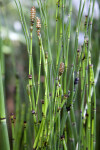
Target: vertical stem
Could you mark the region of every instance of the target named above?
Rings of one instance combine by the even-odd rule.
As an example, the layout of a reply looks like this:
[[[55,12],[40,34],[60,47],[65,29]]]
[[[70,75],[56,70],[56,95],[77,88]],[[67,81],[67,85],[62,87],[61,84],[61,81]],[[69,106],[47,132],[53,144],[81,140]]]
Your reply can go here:
[[[32,30],[30,33],[30,44],[29,57],[29,85],[30,91],[29,96],[30,106],[31,112],[32,110],[32,102],[31,95],[32,85],[33,87],[32,82]]]
[[[11,120],[11,124],[12,134],[12,144],[13,150],[14,150],[14,146],[15,138],[15,133],[14,120],[14,115],[13,112],[10,116]]]
[[[1,65],[1,61],[0,63],[0,123],[1,133],[2,137],[3,137],[1,142],[4,149],[9,150],[10,150],[9,140],[7,127],[6,118],[5,107],[4,96],[3,85],[2,78]]]
[[[24,123],[24,150],[27,150],[27,137],[26,130],[27,124],[25,120]]]

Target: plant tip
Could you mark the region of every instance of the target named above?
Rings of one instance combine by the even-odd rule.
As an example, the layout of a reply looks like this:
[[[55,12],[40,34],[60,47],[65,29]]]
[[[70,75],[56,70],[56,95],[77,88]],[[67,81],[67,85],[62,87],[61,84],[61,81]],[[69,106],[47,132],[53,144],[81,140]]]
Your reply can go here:
[[[30,14],[31,26],[35,25],[34,24],[36,14],[36,10],[34,6],[31,8]]]
[[[62,62],[60,63],[59,72],[59,76],[61,76],[63,74],[64,70],[64,63]]]

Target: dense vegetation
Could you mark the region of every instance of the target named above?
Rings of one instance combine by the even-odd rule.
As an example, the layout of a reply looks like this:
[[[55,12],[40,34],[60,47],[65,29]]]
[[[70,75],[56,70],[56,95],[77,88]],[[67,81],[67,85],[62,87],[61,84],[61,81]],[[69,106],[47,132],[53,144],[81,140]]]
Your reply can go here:
[[[98,149],[98,143],[97,145],[98,135],[96,140],[96,103],[98,103],[99,91],[95,87],[100,85],[98,77],[99,77],[100,64],[99,47],[100,47],[99,40],[100,39],[99,32],[100,29],[99,24],[99,17],[98,19],[94,17],[95,5],[95,0],[89,0],[87,10],[86,7],[87,0],[80,1],[78,11],[74,9],[72,0],[45,0],[47,1],[40,0],[34,1],[32,6],[31,2],[25,6],[20,0],[14,0],[14,2],[8,3],[2,1],[0,5],[1,9],[0,33],[0,134],[0,148],[3,150],[11,150],[9,149],[18,150],[45,149],[58,150],[62,149],[69,150],[77,150],[86,149],[91,150]],[[16,21],[13,28],[12,21],[17,18],[18,16],[20,21]],[[6,101],[7,108],[5,106],[5,99]],[[15,9],[17,13],[14,14]],[[84,13],[85,8],[87,11]]]

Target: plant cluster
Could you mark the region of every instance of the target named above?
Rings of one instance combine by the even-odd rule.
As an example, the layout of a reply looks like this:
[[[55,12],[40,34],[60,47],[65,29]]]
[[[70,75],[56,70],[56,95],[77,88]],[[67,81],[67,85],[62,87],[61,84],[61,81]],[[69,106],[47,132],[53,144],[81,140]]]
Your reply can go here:
[[[80,3],[76,28],[74,48],[71,45],[71,33],[72,11],[72,0],[69,0],[68,15],[68,19],[67,23],[64,22],[64,18],[66,11],[66,0],[59,0],[55,3],[56,7],[55,23],[54,44],[54,50],[52,50],[50,41],[48,17],[47,12],[47,2],[49,1],[42,2],[42,0],[37,0],[40,10],[41,22],[39,17],[37,17],[36,9],[33,5],[30,12],[30,34],[28,31],[20,0],[15,0],[15,1],[19,14],[26,42],[29,61],[29,68],[28,83],[26,87],[28,98],[28,103],[23,104],[21,110],[20,107],[21,101],[20,94],[20,82],[18,74],[16,77],[16,109],[15,116],[12,112],[11,116],[12,142],[13,150],[23,149],[27,150],[34,149],[53,150],[58,150],[62,149],[67,150],[79,150],[83,149],[94,150],[96,141],[96,102],[95,87],[93,66],[91,60],[91,39],[93,16],[94,6],[95,0],[93,0],[92,13],[90,16],[90,12],[91,4],[92,0],[90,2],[88,13],[84,19],[84,42],[79,48],[78,40],[85,3],[80,0]],[[5,110],[3,92],[2,73],[0,65],[0,101],[1,105],[0,114],[0,120],[1,124],[6,124]],[[37,31],[38,43],[38,74],[36,80],[35,75],[34,58],[33,56],[35,49],[33,49],[34,34],[33,33],[34,27]],[[7,131],[5,131],[7,147],[7,149],[11,149],[9,147],[8,136]],[[43,73],[44,79],[41,83],[41,76]],[[75,49],[74,50],[72,55],[71,52],[71,48]],[[73,56],[70,62],[70,55]],[[54,57],[54,52],[56,57]],[[7,127],[4,128],[7,130]]]

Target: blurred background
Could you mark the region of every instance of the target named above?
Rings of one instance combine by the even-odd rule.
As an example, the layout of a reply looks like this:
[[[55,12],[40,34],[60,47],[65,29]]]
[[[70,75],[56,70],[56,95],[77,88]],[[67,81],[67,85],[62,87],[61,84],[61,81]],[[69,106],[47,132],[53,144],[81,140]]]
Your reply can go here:
[[[3,53],[3,55],[2,55],[4,64],[5,68],[3,72],[4,73],[5,83],[5,91],[6,109],[8,117],[9,118],[10,113],[14,112],[15,108],[15,94],[14,96],[15,88],[15,76],[16,72],[19,74],[20,78],[21,90],[20,92],[22,99],[23,102],[26,97],[25,94],[25,86],[27,82],[28,70],[28,58],[27,49],[23,32],[18,11],[15,4],[14,0],[0,0],[0,49]],[[100,138],[100,0],[96,0],[95,3],[94,12],[94,16],[92,30],[92,39],[91,45],[92,57],[92,61],[94,68],[96,87],[97,109],[97,122],[96,126],[97,140],[96,149],[99,150],[100,144],[99,140]],[[49,0],[48,3],[48,14],[49,30],[50,42],[54,58],[55,60],[54,41],[54,36],[53,31],[55,30],[55,26],[56,20],[55,21],[56,7],[56,0]],[[35,8],[36,6],[37,16],[40,16],[37,0],[21,0],[21,5],[22,3],[23,10],[28,28],[29,30],[30,26],[30,9],[34,4]],[[72,0],[73,9],[72,14],[71,40],[72,48],[70,55],[71,56],[73,52],[74,41],[76,25],[79,6],[79,4],[80,0]],[[36,33],[36,29],[34,27],[33,40],[33,54],[35,73],[35,77],[37,80],[37,72],[38,60],[36,59],[39,51],[38,46],[38,41]],[[79,35],[79,47],[81,46],[84,41],[84,18],[87,13],[88,13],[89,1],[87,0],[85,5],[81,27]],[[68,9],[66,9],[66,14],[64,18],[64,22],[67,23],[68,15]],[[45,41],[45,38],[44,35],[42,30],[43,41]],[[41,76],[41,81],[43,81],[43,76]],[[67,7],[68,6],[68,2],[66,2]],[[7,127],[10,128],[10,125]],[[8,118],[8,122],[9,124],[9,120]],[[41,1],[44,2],[44,0]]]

